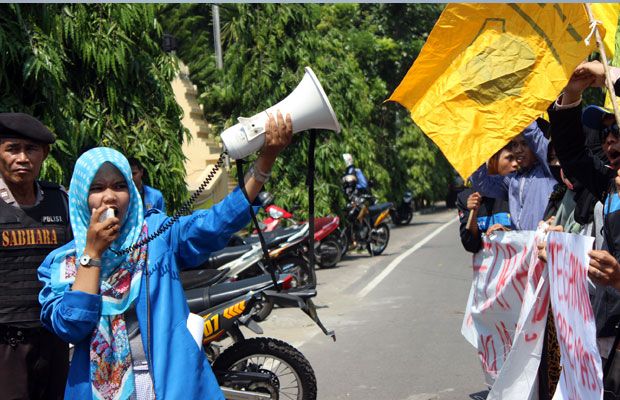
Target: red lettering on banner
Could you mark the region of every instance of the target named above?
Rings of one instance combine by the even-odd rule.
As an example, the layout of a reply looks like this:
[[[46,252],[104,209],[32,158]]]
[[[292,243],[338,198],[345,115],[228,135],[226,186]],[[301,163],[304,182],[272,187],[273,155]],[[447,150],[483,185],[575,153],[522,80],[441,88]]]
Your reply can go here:
[[[473,265],[473,269],[474,273],[482,273],[486,272],[487,268],[486,266],[482,265]]]
[[[497,323],[495,327],[498,333],[502,342],[504,360],[506,359],[510,350],[512,346],[512,339],[508,330],[505,325],[503,321],[501,321],[499,325]]]
[[[584,285],[586,281],[586,268],[574,254],[564,251],[563,246],[558,243],[550,243],[550,255],[556,266],[552,272],[557,281],[557,297],[559,301],[568,304],[569,308],[576,310],[583,318],[587,322],[593,320],[593,314],[588,295],[587,290]],[[560,252],[563,257],[558,257]]]
[[[559,243],[554,242],[550,242],[548,245],[548,257],[551,264],[551,266],[555,264],[553,260],[557,259],[559,251],[563,250],[563,245]]]
[[[567,322],[563,315],[559,312],[556,312],[556,325],[560,346],[565,348],[565,352],[561,354],[566,354],[571,368],[574,369],[575,365],[573,361],[573,355],[571,351],[567,351],[569,341],[572,341],[572,327],[569,334],[569,327]],[[572,344],[570,346],[572,349]]]
[[[494,261],[491,269],[487,277],[486,287],[487,289],[491,288],[490,280],[493,276],[493,272],[499,261],[503,259],[501,263],[500,271],[498,275],[498,282],[495,287],[495,291],[496,299],[494,299],[499,305],[502,308],[510,308],[503,304],[500,298],[502,289],[505,284],[506,266],[506,261],[503,256],[504,250],[500,243],[496,243]],[[491,297],[487,293],[487,298]],[[498,254],[501,252],[501,256]]]
[[[510,303],[506,300],[502,293],[505,289],[505,287],[514,269],[519,267],[518,260],[513,256],[517,253],[512,245],[506,243],[505,247],[500,247],[504,261],[503,261],[495,291],[497,297],[496,301],[503,309],[510,309],[511,307]],[[524,300],[519,289],[514,283],[514,280],[512,284],[521,302]],[[527,266],[525,266],[525,275],[527,278]]]
[[[597,388],[596,371],[594,363],[594,359],[593,355],[584,348],[581,338],[577,338],[575,345],[575,355],[579,365],[580,369],[581,384],[585,388],[589,390],[596,390]]]
[[[519,298],[522,303],[523,301],[523,295],[527,286],[529,264],[525,258],[529,250],[525,245],[521,254],[522,255],[518,259],[514,258],[518,268],[515,274],[515,278],[512,283],[513,287]]]
[[[581,400],[578,395],[577,392],[576,387],[573,385],[572,384],[569,390],[570,390],[569,396],[569,400]]]
[[[525,341],[528,342],[532,341],[537,339],[538,335],[536,333],[530,334],[526,333],[525,336]]]
[[[492,335],[484,336],[480,334],[480,341],[482,349],[478,353],[484,370],[493,373],[497,372],[496,353]]]
[[[537,260],[532,273],[532,281],[534,286],[537,286],[543,274],[544,269],[546,264],[541,261],[542,260]]]

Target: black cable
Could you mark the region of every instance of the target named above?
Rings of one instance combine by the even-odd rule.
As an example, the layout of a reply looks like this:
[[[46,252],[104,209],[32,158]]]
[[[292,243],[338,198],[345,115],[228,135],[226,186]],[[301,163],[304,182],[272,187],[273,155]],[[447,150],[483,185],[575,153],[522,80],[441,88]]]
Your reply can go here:
[[[110,249],[114,254],[119,255],[129,254],[129,253],[153,240],[162,234],[178,221],[180,217],[188,214],[191,212],[194,202],[207,187],[215,176],[217,172],[223,165],[227,152],[223,151],[220,155],[218,160],[203,182],[191,196],[180,208],[174,215],[163,224],[153,233],[149,235],[145,238],[122,250],[118,250]]]

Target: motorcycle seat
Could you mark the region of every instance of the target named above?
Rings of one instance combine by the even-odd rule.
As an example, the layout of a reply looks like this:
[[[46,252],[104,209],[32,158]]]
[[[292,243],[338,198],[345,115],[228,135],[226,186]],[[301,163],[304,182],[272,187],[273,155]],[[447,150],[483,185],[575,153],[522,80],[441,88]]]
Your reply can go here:
[[[390,202],[385,202],[383,203],[376,204],[368,207],[370,212],[374,214],[374,213],[378,213],[382,212],[387,209],[391,208],[394,204]]]
[[[326,225],[330,223],[334,220],[335,217],[331,216],[327,216],[329,217],[321,217],[315,218],[315,224],[314,229],[315,227],[315,232],[321,229]]]
[[[211,286],[192,289],[186,291],[186,296],[189,308],[191,312],[198,313],[243,295],[251,291],[257,291],[273,285],[271,275],[265,274],[259,276],[233,282],[226,282]]]
[[[268,248],[272,248],[277,246],[281,244],[287,240],[292,236],[298,232],[302,229],[296,226],[294,227],[284,228],[275,230],[270,232],[264,232],[263,235]],[[245,241],[246,243],[251,244],[258,243],[259,239],[257,235],[253,235],[246,238]]]
[[[243,245],[227,247],[221,250],[211,253],[211,254],[207,262],[203,263],[199,268],[206,269],[216,269],[240,257],[248,251],[252,250],[253,246],[248,244],[247,245]]]
[[[182,270],[180,273],[180,277],[184,290],[207,286],[211,286],[228,273],[228,269],[221,270],[211,269],[191,269],[189,270]]]

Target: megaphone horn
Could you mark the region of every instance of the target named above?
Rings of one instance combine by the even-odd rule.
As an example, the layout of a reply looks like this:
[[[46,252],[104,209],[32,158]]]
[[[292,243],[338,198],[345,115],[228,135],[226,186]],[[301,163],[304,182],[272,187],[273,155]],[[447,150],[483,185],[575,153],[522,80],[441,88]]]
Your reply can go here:
[[[305,67],[305,75],[294,91],[279,103],[249,118],[239,117],[237,124],[225,130],[220,136],[230,157],[234,159],[241,159],[259,150],[264,144],[265,125],[268,120],[268,114],[276,115],[278,110],[285,116],[290,113],[294,133],[311,129],[320,129],[329,130],[339,133],[341,129],[339,123],[331,105],[319,81],[310,67]]]

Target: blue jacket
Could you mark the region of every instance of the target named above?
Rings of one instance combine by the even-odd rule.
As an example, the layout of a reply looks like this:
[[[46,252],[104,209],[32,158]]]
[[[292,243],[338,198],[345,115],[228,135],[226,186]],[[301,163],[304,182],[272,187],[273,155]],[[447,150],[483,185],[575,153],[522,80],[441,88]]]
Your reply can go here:
[[[368,189],[368,182],[365,176],[361,170],[360,168],[357,168],[352,165],[348,166],[346,170],[345,175],[355,175],[357,180],[356,187],[356,189],[361,190],[359,189],[364,190]]]
[[[506,176],[488,175],[485,164],[470,177],[474,190],[478,191],[484,196],[508,200],[512,225],[518,230],[536,230],[539,221],[543,219],[549,198],[557,181],[553,178],[547,162],[547,155],[549,140],[545,138],[537,123],[533,122],[523,132],[524,137],[539,161],[530,170],[517,172]]]
[[[151,311],[151,346],[147,346],[146,297],[145,273],[135,306],[145,351],[152,362],[152,374],[157,399],[204,399],[213,400],[224,399],[205,354],[198,347],[186,326],[189,311],[179,275],[179,266],[195,267],[206,261],[210,252],[223,248],[232,234],[245,226],[249,221],[248,202],[238,188],[221,202],[210,209],[197,211],[188,216],[184,216],[167,231],[148,244],[148,259]],[[52,293],[50,281],[50,263],[57,252],[74,245],[73,241],[49,254],[38,270],[39,279],[45,284],[38,298],[42,306],[41,319],[43,324],[63,340],[74,344],[75,348],[65,392],[65,399],[92,399],[92,394],[89,373],[89,346],[91,335],[99,320],[101,296],[78,291],[67,291],[62,294]],[[170,217],[152,210],[146,217],[149,233],[155,232]],[[147,352],[152,349],[152,356]]]
[[[143,202],[145,216],[149,210],[153,208],[161,211],[164,215],[166,212],[165,203],[161,191],[147,185],[143,185],[143,190],[141,194]]]

